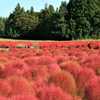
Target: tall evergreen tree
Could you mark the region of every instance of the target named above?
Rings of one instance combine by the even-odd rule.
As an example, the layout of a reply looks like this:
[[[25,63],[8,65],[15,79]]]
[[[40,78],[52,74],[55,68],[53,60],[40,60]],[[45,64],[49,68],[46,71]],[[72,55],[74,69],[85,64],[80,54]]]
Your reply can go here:
[[[4,34],[4,30],[5,26],[4,20],[1,16],[0,19],[0,34]]]
[[[33,15],[34,15],[34,10],[33,5],[30,10],[30,14]]]
[[[67,38],[68,40],[69,37],[67,33],[68,26],[67,23],[66,16],[68,12],[66,6],[67,8],[67,3],[65,2],[61,2],[61,7],[60,5],[59,11],[60,12],[56,13],[56,21],[54,21],[55,25],[55,31],[51,32],[57,36],[56,38],[59,39],[66,39]]]
[[[92,22],[93,27],[93,31],[92,32],[91,37],[95,39],[99,39],[100,37],[100,12],[99,12],[95,13],[95,14],[92,19],[93,24]]]
[[[77,37],[80,38],[87,38],[91,33],[93,28],[92,27],[92,20],[91,20],[95,13],[96,12],[100,10],[98,6],[97,5],[97,0],[70,0],[67,6],[69,16],[69,20],[71,17],[74,21],[75,19],[75,21],[77,25],[76,24],[76,29]]]

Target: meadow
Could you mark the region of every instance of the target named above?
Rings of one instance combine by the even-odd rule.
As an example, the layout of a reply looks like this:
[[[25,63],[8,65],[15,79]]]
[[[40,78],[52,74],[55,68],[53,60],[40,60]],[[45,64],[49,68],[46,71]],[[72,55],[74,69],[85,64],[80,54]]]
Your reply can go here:
[[[0,40],[0,93],[0,100],[100,100],[100,69],[100,41],[26,41],[17,40],[19,41],[8,40],[4,41]]]

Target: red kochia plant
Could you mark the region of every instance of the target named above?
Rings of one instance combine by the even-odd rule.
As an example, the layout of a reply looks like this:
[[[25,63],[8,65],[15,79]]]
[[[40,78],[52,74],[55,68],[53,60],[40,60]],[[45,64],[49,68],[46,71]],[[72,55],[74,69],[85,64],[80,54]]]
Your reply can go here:
[[[6,67],[2,64],[0,64],[0,75],[1,73],[5,68]]]
[[[85,85],[88,81],[96,76],[94,71],[92,69],[86,68],[78,68],[76,69],[72,72],[72,73],[75,79],[78,90],[78,95],[82,97],[84,97],[84,87]]]
[[[47,86],[47,82],[41,78],[38,78],[34,81],[32,81],[30,82],[31,86],[36,93],[37,93],[38,90],[46,86]]]
[[[51,64],[46,66],[48,74],[50,74],[54,72],[55,71],[61,71],[61,70],[58,64]]]
[[[55,56],[59,56],[63,54],[59,51],[57,50],[56,50],[51,50],[52,56],[54,57]]]
[[[30,68],[26,65],[28,64],[24,64],[26,63],[22,60],[20,59],[18,59],[14,61],[9,63],[7,66],[11,66],[18,69],[23,73],[23,72],[28,70]]]
[[[45,65],[53,63],[55,61],[51,58],[53,57],[45,56],[41,56],[41,58],[40,56],[38,60],[40,65]]]
[[[0,63],[5,64],[10,61],[5,57],[0,57]]]
[[[32,65],[30,69],[31,73],[31,76],[32,80],[35,80],[40,77],[46,79],[47,79],[47,72],[45,67],[41,65],[33,65],[33,67]]]
[[[92,79],[85,85],[85,91],[84,91],[86,99],[87,100],[100,100],[100,77],[96,77]]]
[[[70,57],[59,56],[55,56],[54,59],[57,63],[58,64],[59,64],[66,61],[70,60]]]
[[[38,63],[38,57],[28,57],[24,59],[24,62],[30,66],[35,65],[39,64]]]
[[[36,52],[36,56],[42,56],[44,54],[43,50],[40,50]]]
[[[97,62],[92,61],[94,62],[89,62],[84,64],[83,67],[88,68],[89,68],[93,69],[98,76],[100,75],[100,62],[95,61]]]
[[[11,92],[11,87],[10,86],[5,80],[1,79],[0,80],[0,95],[1,95],[5,97],[7,97],[10,92]],[[0,98],[0,100],[1,100],[1,99]]]
[[[70,56],[70,60],[75,61],[79,60],[78,59],[78,57],[74,56]]]
[[[33,57],[33,53],[29,52],[30,53],[23,53],[23,56],[22,54],[21,58]]]
[[[0,100],[10,100],[5,98],[6,97],[0,96]]]
[[[34,95],[28,94],[24,94],[22,95],[16,95],[10,98],[10,100],[38,100]]]
[[[74,97],[73,100],[84,100],[78,97]]]
[[[77,90],[75,81],[73,76],[67,71],[63,71],[65,70],[61,71],[57,71],[51,74],[48,81],[50,83],[48,84],[53,83],[57,88],[59,86],[62,90],[71,95],[74,96],[77,94]]]
[[[20,70],[11,66],[8,66],[4,69],[3,69],[0,75],[0,76],[2,79],[6,78],[10,76],[17,75],[21,75],[21,74]]]
[[[30,93],[33,94],[33,90],[31,88],[30,84],[25,78],[16,76],[10,76],[12,77],[8,77],[7,80],[7,81],[10,85],[12,89],[11,93],[11,97],[13,95],[28,94]]]
[[[91,62],[99,62],[100,60],[100,55],[96,54],[93,54],[89,55],[87,59],[86,59],[84,63]]]
[[[52,85],[52,86],[47,87],[49,86],[47,86],[43,88],[42,88],[38,91],[36,96],[38,96],[36,97],[40,99],[38,100],[73,100],[71,96],[70,98],[70,96],[65,93],[67,92],[63,92],[59,87],[56,87]]]
[[[80,66],[76,61],[67,61],[65,62],[64,62],[59,65],[61,69],[63,69],[70,72],[71,73],[77,68],[81,67]]]

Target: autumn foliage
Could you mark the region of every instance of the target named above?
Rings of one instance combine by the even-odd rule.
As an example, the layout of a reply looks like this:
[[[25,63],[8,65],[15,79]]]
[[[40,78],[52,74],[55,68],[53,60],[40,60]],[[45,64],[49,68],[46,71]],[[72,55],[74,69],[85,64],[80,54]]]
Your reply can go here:
[[[92,44],[97,43],[95,44],[99,46],[100,42],[98,41],[92,42],[94,41],[90,41],[84,42],[86,41],[75,42],[71,41],[65,42],[38,42],[38,48],[35,49],[30,47],[33,45],[33,42],[10,42],[12,41],[5,42],[1,42],[0,40],[0,47],[12,47],[8,50],[0,50],[0,100],[99,100],[100,98],[100,88],[99,84],[100,80],[100,48],[94,48],[94,44],[92,47]],[[28,46],[29,48],[21,48],[17,48],[18,43],[22,43]],[[87,45],[90,44],[91,42],[91,45]]]

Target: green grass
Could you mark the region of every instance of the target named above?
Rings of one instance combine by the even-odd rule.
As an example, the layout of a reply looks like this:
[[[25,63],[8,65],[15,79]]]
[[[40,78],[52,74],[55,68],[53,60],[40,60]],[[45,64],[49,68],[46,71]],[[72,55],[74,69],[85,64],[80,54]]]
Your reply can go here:
[[[0,41],[28,41],[32,42],[36,41],[38,42],[51,41],[56,41],[54,40],[27,40],[15,39],[10,39],[4,38],[0,38]]]
[[[0,48],[0,50],[9,50],[9,48]]]
[[[27,40],[15,39],[10,39],[4,38],[0,38],[0,41],[26,41],[35,42],[33,41],[40,42],[53,42],[54,41],[55,42],[57,40]],[[82,40],[78,39],[76,40],[70,40],[73,41],[100,41],[100,39],[80,39]],[[60,42],[66,41],[68,40],[63,40]]]

